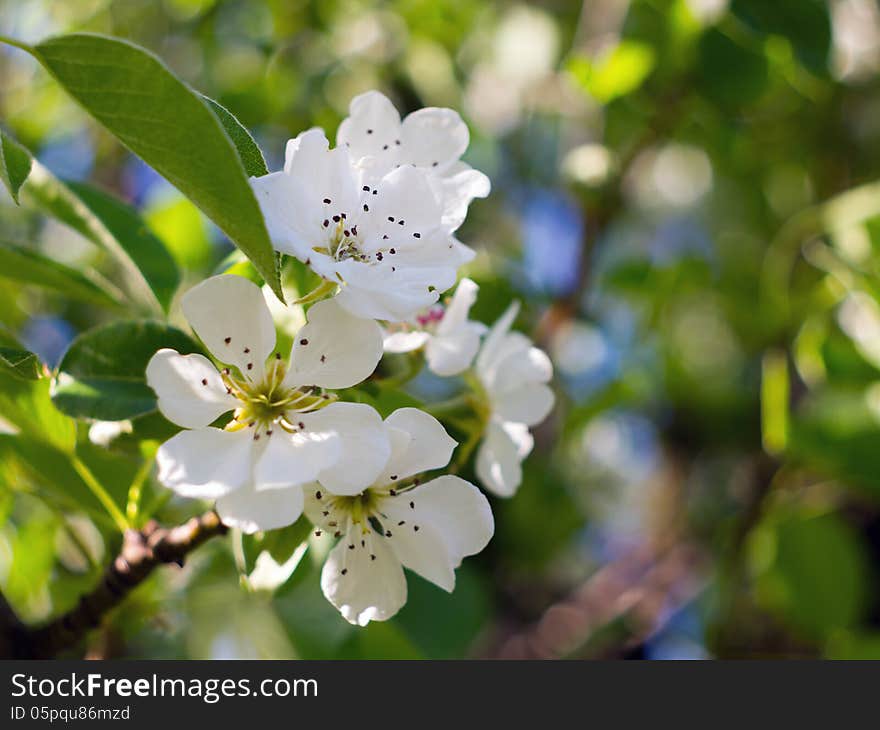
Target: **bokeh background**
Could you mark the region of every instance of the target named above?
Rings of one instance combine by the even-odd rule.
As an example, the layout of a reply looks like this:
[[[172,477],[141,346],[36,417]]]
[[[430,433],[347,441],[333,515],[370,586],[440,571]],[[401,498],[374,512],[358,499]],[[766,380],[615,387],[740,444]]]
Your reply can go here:
[[[315,124],[333,134],[355,93],[380,88],[405,112],[427,105],[458,108],[472,129],[467,161],[491,175],[493,195],[474,204],[460,237],[481,252],[467,272],[482,286],[475,314],[491,321],[513,297],[524,301],[519,326],[551,354],[559,405],[540,429],[521,490],[512,501],[494,500],[497,535],[485,553],[464,563],[453,596],[409,575],[409,603],[395,620],[359,631],[345,623],[319,593],[318,570],[308,555],[276,593],[241,587],[235,546],[219,540],[200,549],[182,571],[160,570],[90,641],[88,655],[119,657],[585,657],[672,658],[791,657],[880,658],[880,223],[880,8],[875,0],[553,0],[524,4],[475,0],[317,1],[173,0],[0,0],[0,33],[28,41],[77,29],[123,36],[154,51],[195,88],[225,104],[253,132],[273,169],[279,168],[286,139]],[[0,120],[58,176],[94,181],[137,205],[192,281],[211,273],[232,248],[182,196],[88,119],[28,55],[4,47],[0,49]],[[45,498],[45,486],[0,455],[0,587],[22,616],[35,622],[71,605],[117,546],[100,525]],[[71,339],[107,315],[0,278],[0,323],[52,365]],[[101,267],[96,251],[73,232],[14,205],[3,191],[0,198],[1,232],[76,267]],[[410,385],[418,393],[442,394],[449,385],[424,375]],[[193,506],[171,500],[158,513],[170,525]]]

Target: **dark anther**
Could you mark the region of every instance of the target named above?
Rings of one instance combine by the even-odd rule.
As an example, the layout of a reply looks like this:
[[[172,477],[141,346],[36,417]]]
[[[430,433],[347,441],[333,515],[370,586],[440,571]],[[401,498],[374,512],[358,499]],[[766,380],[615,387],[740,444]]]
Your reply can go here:
[[[401,226],[405,225],[405,221],[402,219],[398,221],[398,224]]]
[[[346,228],[343,232],[346,237],[349,237],[350,235],[350,231],[347,229]]]
[[[253,363],[248,363],[247,366],[247,370],[251,370],[253,367]]]
[[[397,478],[398,478],[396,474],[392,475],[390,475],[390,479],[393,481],[397,480]]]
[[[298,427],[302,430],[306,429],[305,428],[305,424],[302,422],[298,422]]]
[[[372,134],[373,132],[373,130],[372,129],[368,129],[366,130],[367,134]]]
[[[375,554],[371,554],[371,560],[376,560],[376,556]]]
[[[405,521],[403,520],[401,520],[398,522],[398,526],[401,526],[405,524]]]
[[[363,206],[363,210],[366,212],[370,211],[369,210],[369,208],[367,204],[364,204]]]
[[[244,354],[248,354],[250,353],[250,349],[247,347],[243,349]]]
[[[437,161],[433,161],[435,162],[432,162],[432,167],[434,167],[438,166],[439,163]]]
[[[393,254],[392,255],[396,254],[396,251],[394,247],[393,247],[389,249],[389,253]]]
[[[329,221],[330,220],[326,219],[323,221],[323,225],[325,228],[329,226]]]
[[[413,235],[413,237],[419,239],[421,236],[421,234],[417,232],[414,232]]]
[[[390,146],[386,144],[384,145],[383,146],[383,150],[387,150],[389,147]]]
[[[320,358],[320,362],[322,363],[326,362],[326,355],[322,354]]]
[[[323,534],[322,533],[320,530],[316,530],[314,534],[315,534],[316,537],[319,537]]]
[[[334,533],[334,537],[337,538],[341,537],[342,535],[341,531],[337,531],[335,532]]]
[[[370,190],[369,186],[365,185],[362,188],[363,191],[367,192],[371,191]]]
[[[316,491],[315,494],[316,499],[321,500],[322,498],[322,494],[320,491]]]
[[[392,488],[389,492],[390,496],[397,496],[397,492],[393,489]]]
[[[416,533],[419,529],[419,527],[418,525],[414,525],[414,530]]]
[[[227,344],[228,345],[231,341],[231,337],[226,337],[224,340],[225,344]]]
[[[341,571],[341,575],[346,575],[348,571],[347,569],[342,569]]]
[[[323,201],[325,204],[329,204],[331,203],[331,199],[327,198],[324,198]]]
[[[208,382],[207,379],[202,379],[201,383],[202,383],[203,386],[207,386]]]
[[[338,223],[340,221],[340,217],[339,215],[335,215],[332,217],[333,221]]]
[[[381,251],[376,253],[376,257],[378,261],[382,261],[383,259],[383,255]]]
[[[388,221],[393,223],[395,221],[394,217],[390,216],[388,217]]]
[[[300,344],[304,346],[308,345],[308,340],[305,338],[304,338],[300,340]]]
[[[410,508],[413,509],[415,508],[414,502],[412,500],[409,504]]]
[[[388,529],[385,533],[386,538],[387,537],[391,537],[392,535],[391,531],[389,530]]]
[[[355,549],[355,545],[353,544],[349,544],[348,548],[351,550],[353,550]]]
[[[395,140],[395,144],[399,146],[400,144],[401,146],[401,142],[398,138],[398,140]]]

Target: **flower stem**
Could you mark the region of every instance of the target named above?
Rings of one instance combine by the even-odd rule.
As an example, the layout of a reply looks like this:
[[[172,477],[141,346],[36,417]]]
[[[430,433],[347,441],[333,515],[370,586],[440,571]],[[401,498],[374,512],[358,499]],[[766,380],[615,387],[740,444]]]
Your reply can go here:
[[[338,284],[324,279],[318,286],[308,293],[292,302],[292,304],[310,304],[319,301],[328,297],[336,290]]]
[[[153,457],[146,458],[136,474],[129,488],[127,497],[126,514],[127,522],[131,525],[136,525],[139,512],[143,485],[149,475],[153,465]]]
[[[71,455],[71,464],[77,473],[104,507],[120,531],[124,532],[129,528],[129,524],[125,517],[112,498],[92,472],[77,456]]]
[[[446,400],[426,405],[422,409],[430,414],[436,416],[450,413],[471,405],[471,398],[469,394],[462,394]]]

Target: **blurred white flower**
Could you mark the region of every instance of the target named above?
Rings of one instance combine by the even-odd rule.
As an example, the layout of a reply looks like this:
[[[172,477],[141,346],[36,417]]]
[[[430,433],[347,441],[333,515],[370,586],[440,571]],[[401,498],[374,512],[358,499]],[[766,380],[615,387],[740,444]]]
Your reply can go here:
[[[260,289],[243,277],[224,275],[210,278],[189,291],[182,299],[183,313],[215,359],[230,366],[220,372],[201,354],[182,355],[167,348],[156,353],[147,366],[147,382],[158,395],[158,407],[165,417],[186,429],[161,445],[157,455],[159,481],[182,496],[217,500],[216,509],[225,523],[249,532],[280,527],[294,522],[302,512],[302,491],[295,486],[316,480],[344,494],[350,486],[349,472],[378,475],[391,452],[377,413],[367,405],[335,402],[336,396],[322,390],[351,387],[370,375],[381,357],[382,343],[379,325],[353,317],[331,300],[316,303],[308,312],[308,323],[298,332],[287,367],[278,353],[272,358],[276,330]],[[209,425],[228,410],[235,414],[224,430]]]
[[[552,376],[552,364],[545,353],[533,345],[526,335],[509,330],[519,310],[519,302],[514,302],[490,330],[476,361],[476,373],[487,395],[491,410],[485,437],[477,453],[476,472],[485,487],[499,496],[512,496],[522,481],[521,463],[531,451],[534,443],[528,428],[543,421],[552,409],[555,398],[553,392],[547,385]]]
[[[251,180],[275,248],[300,259],[326,280],[341,287],[337,302],[358,317],[403,322],[439,299],[439,293],[454,285],[458,266],[472,258],[473,252],[455,239],[444,219],[444,204],[438,185],[424,169],[410,165],[397,167],[386,174],[377,174],[383,163],[369,157],[354,165],[345,149],[331,149],[322,131],[313,128],[288,142],[284,170]]]
[[[306,514],[318,528],[317,535],[331,535],[339,540],[329,554],[322,571],[321,584],[325,596],[350,623],[361,625],[390,618],[405,604],[407,593],[404,566],[449,592],[455,588],[455,571],[464,557],[478,553],[486,546],[494,532],[494,522],[488,501],[475,486],[457,477],[446,474],[421,485],[414,477],[425,471],[446,466],[456,445],[436,419],[418,409],[404,408],[393,412],[385,421],[385,429],[392,446],[391,454],[381,474],[374,479],[364,479],[362,492],[351,496],[338,496],[316,484],[306,487]]]
[[[128,433],[132,433],[132,421],[124,420],[122,421],[96,421],[92,423],[89,429],[88,434],[89,441],[94,444],[100,446],[107,447],[110,443],[123,434]]]
[[[479,348],[480,337],[486,329],[484,324],[468,320],[469,311],[476,299],[478,285],[466,277],[459,284],[447,307],[436,305],[418,314],[414,322],[390,329],[386,334],[384,341],[385,352],[398,353],[410,352],[424,347],[427,364],[430,370],[439,376],[448,377],[462,373],[470,366]]]

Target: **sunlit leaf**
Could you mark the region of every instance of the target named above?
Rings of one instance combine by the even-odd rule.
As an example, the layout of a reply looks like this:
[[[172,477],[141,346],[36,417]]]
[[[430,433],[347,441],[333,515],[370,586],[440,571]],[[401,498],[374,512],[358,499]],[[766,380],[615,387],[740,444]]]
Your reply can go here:
[[[146,414],[156,408],[156,396],[145,380],[145,369],[150,359],[157,350],[167,347],[185,354],[201,351],[200,347],[188,336],[178,329],[159,322],[142,320],[117,322],[90,330],[74,340],[59,365],[59,373],[52,394],[53,401],[60,410],[74,417],[113,421],[126,419]]]
[[[203,98],[176,78],[157,57],[130,42],[94,34],[72,34],[49,39],[28,49],[75,99],[126,146],[165,177],[198,206],[245,252],[280,297],[276,260],[260,210],[238,153],[220,121]]]

